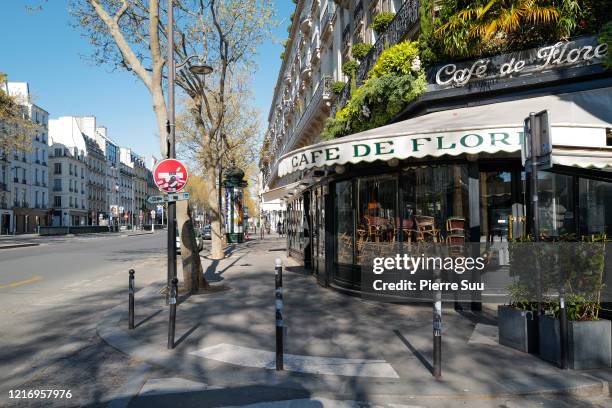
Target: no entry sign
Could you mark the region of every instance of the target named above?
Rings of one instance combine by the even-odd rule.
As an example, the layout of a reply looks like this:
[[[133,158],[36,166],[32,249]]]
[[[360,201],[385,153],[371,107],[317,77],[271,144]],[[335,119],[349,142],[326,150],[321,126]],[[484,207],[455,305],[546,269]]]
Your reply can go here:
[[[186,186],[188,178],[188,173],[186,168],[183,163],[175,159],[165,159],[158,163],[154,170],[154,180],[159,190],[166,193],[174,193],[180,191]]]

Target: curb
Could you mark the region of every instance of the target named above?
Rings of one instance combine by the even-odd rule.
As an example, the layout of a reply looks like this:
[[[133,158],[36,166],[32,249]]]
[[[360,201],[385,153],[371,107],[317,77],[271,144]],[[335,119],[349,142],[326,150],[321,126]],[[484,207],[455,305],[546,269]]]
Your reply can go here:
[[[35,243],[25,243],[23,244],[14,244],[4,245],[0,245],[0,250],[5,249],[10,249],[26,247],[38,246],[41,244]]]

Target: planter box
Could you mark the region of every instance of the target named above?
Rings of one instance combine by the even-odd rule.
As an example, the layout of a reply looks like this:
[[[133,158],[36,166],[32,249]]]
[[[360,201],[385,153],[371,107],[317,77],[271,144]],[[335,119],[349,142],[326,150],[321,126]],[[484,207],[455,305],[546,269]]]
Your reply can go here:
[[[524,311],[507,306],[498,306],[498,315],[499,343],[505,346],[513,348],[524,352],[533,353],[537,353],[537,323],[531,312]]]
[[[568,321],[568,366],[573,369],[582,369],[605,368],[611,367],[612,359],[611,320],[598,320],[596,321]],[[539,320],[539,349],[541,358],[560,365],[560,353],[559,320],[548,316],[542,316]]]

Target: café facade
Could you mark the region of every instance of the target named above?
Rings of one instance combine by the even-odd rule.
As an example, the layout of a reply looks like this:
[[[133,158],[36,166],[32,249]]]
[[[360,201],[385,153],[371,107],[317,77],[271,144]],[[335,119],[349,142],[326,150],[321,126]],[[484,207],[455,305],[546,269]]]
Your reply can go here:
[[[428,72],[428,90],[403,111],[391,124],[359,133],[302,147],[280,157],[276,164],[276,184],[264,194],[264,200],[284,199],[286,206],[287,254],[303,263],[322,285],[360,291],[364,246],[392,247],[398,243],[435,242],[479,242],[486,246],[524,236],[529,233],[529,180],[521,154],[525,140],[524,119],[531,114],[547,110],[550,133],[551,153],[538,176],[540,233],[551,238],[574,233],[576,237],[612,233],[612,72],[601,63],[609,50],[592,36],[510,54],[436,66]]]

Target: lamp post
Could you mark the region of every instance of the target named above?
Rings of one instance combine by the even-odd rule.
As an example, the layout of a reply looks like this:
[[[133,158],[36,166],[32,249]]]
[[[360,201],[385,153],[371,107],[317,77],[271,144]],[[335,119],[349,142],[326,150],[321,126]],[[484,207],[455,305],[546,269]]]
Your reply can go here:
[[[168,80],[168,113],[167,130],[168,134],[167,143],[167,158],[176,158],[175,143],[175,79],[176,69],[186,65],[189,61],[197,56],[193,55],[186,58],[182,63],[177,65],[174,58],[174,29],[173,0],[168,0],[167,6],[168,20],[167,74]],[[167,239],[167,256],[168,260],[167,273],[167,294],[171,293],[170,292],[172,280],[177,275],[176,264],[176,202],[168,202],[167,213],[168,234]],[[197,65],[189,65],[189,71],[196,75],[206,75],[212,73],[213,68],[205,64],[200,63]]]

